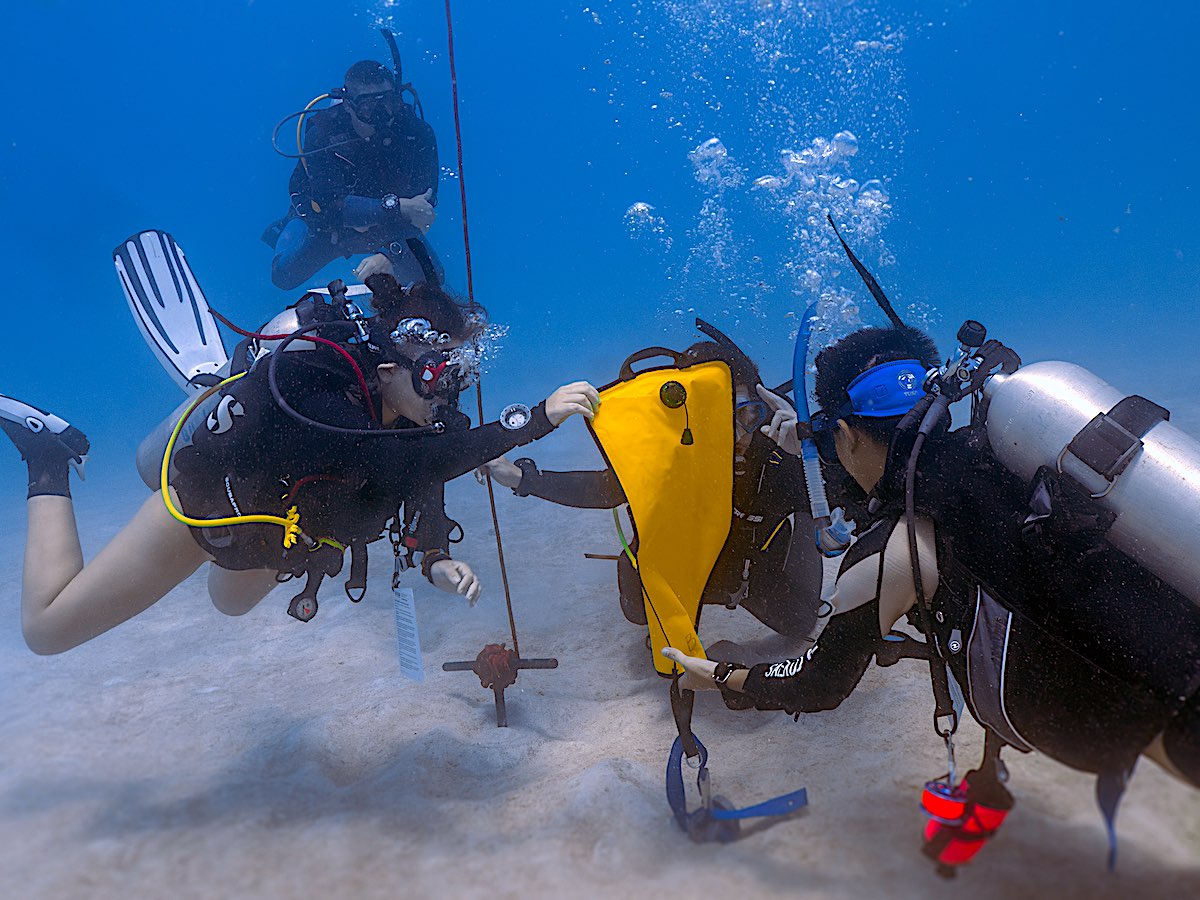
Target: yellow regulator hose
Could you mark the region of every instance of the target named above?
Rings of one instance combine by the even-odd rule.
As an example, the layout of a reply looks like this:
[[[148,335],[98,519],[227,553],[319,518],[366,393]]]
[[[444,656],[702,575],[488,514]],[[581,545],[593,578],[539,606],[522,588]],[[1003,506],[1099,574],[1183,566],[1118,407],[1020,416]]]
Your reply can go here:
[[[315,104],[330,97],[330,93],[324,93],[315,98],[307,104],[297,121],[296,134],[296,141],[298,150],[298,154],[306,174],[308,174],[309,170],[303,145],[303,124],[306,116]]]
[[[177,521],[192,527],[205,528],[257,523],[279,525],[284,529],[283,546],[290,549],[300,537],[304,537],[307,544],[313,543],[300,530],[298,509],[293,504],[285,517],[264,514],[244,515],[211,519],[198,519],[187,516],[176,508],[170,496],[168,477],[169,465],[175,444],[185,423],[198,406],[223,387],[241,378],[248,373],[244,372],[225,379],[202,393],[189,405],[177,423],[167,444],[162,463],[160,481],[162,497],[168,511]]]

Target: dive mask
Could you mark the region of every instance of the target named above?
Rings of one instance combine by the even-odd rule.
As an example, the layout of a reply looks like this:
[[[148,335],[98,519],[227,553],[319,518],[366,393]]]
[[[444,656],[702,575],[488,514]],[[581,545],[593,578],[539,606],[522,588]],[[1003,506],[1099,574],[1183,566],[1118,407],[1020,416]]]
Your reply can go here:
[[[448,405],[453,407],[459,393],[477,381],[479,373],[480,349],[474,340],[452,348],[446,346],[452,341],[450,336],[433,328],[429,320],[422,318],[402,319],[390,336],[394,344],[420,344],[429,349],[413,361],[401,355],[402,364],[410,368],[414,390],[423,398],[448,398]]]
[[[915,359],[892,361],[875,366],[858,375],[847,387],[849,402],[839,410],[838,416],[857,415],[872,418],[886,418],[900,416],[910,411],[925,394],[924,385],[927,375],[926,367]]]
[[[389,126],[396,118],[401,102],[399,94],[393,89],[383,91],[359,94],[353,97],[347,97],[345,101],[358,119],[367,124],[377,128]]]
[[[807,427],[809,434],[803,434],[804,424],[798,425],[802,437],[811,437],[816,447],[822,462],[829,465],[841,465],[837,453],[834,439],[839,418],[827,416],[824,412],[818,411],[812,415]]]
[[[747,433],[753,433],[766,423],[770,416],[770,410],[765,402],[754,398],[736,402],[734,413],[736,421],[740,428]]]
[[[888,418],[901,416],[910,411],[925,394],[924,385],[928,373],[924,365],[916,359],[887,362],[873,367],[858,375],[847,387],[848,400],[832,416],[820,410],[813,414],[807,428],[810,434],[801,433],[801,437],[811,436],[823,462],[833,464],[838,462],[834,441],[837,423],[851,416],[860,416],[868,418]]]

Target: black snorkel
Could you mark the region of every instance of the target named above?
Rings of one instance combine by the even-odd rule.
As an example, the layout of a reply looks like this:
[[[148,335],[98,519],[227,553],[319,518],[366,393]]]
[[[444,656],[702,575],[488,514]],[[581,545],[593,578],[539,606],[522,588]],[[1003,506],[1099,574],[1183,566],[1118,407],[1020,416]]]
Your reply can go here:
[[[393,33],[390,29],[385,28],[381,28],[380,32],[388,45],[391,54],[393,65],[393,72],[397,86],[403,85],[402,68],[402,62],[397,43]]]
[[[905,323],[894,310],[889,300],[876,280],[860,261],[842,237],[831,215],[827,214],[827,219],[846,254],[871,294],[894,327],[899,328],[905,327]]]
[[[404,81],[403,76],[401,56],[393,32],[386,28],[381,28],[380,32],[388,45],[392,57],[393,71],[397,91],[402,97],[404,93],[410,94],[413,100],[412,105],[420,120],[424,120],[423,108],[416,90],[411,84]]]
[[[732,339],[711,324],[697,317],[695,321],[696,328],[723,348],[726,352],[742,361],[748,372],[757,371],[757,367],[744,351],[734,343]]]

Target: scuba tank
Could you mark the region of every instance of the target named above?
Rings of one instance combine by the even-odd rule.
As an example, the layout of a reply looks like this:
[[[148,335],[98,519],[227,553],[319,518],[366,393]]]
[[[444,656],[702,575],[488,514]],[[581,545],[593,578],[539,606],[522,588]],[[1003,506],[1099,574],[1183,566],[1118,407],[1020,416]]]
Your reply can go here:
[[[997,373],[985,384],[980,412],[992,450],[1003,466],[1030,483],[1039,469],[1046,466],[1075,480],[1101,509],[1114,518],[1106,540],[1200,606],[1200,488],[1200,443],[1168,422],[1169,412],[1139,397],[1128,397],[1084,368],[1066,362],[1050,361],[1029,364],[1010,374]]]
[[[300,329],[321,321],[331,321],[338,318],[330,313],[331,309],[339,308],[347,320],[360,324],[358,337],[365,342],[369,339],[365,329],[366,317],[360,308],[349,297],[368,296],[373,292],[367,285],[346,285],[340,279],[330,283],[327,287],[310,289],[300,301],[281,311],[259,329],[259,333],[266,335],[290,335]],[[282,339],[255,339],[248,345],[257,355],[277,349],[281,345]],[[317,344],[301,341],[287,344],[285,352],[313,350]],[[326,303],[311,295],[326,295],[329,299]]]

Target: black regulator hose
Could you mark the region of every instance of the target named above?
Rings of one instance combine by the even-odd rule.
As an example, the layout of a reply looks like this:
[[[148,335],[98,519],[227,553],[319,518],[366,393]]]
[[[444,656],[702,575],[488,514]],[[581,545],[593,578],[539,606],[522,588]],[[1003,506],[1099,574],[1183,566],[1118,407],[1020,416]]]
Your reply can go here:
[[[285,399],[278,385],[277,365],[279,357],[291,343],[308,333],[322,328],[337,327],[348,327],[357,330],[357,323],[348,322],[324,322],[307,325],[288,335],[271,351],[267,360],[267,372],[268,384],[274,401],[288,416],[303,424],[325,432],[353,436],[402,438],[444,433],[445,423],[438,422],[425,426],[419,426],[409,429],[357,429],[333,425],[315,420],[294,409]],[[369,396],[366,401],[371,402]]]
[[[271,143],[274,152],[287,159],[304,159],[310,156],[329,151],[350,144],[360,142],[361,138],[356,137],[349,140],[341,141],[311,150],[292,154],[279,147],[277,140],[280,129],[293,119],[316,112],[309,107],[292,113],[286,116],[277,123],[272,132]]]
[[[918,547],[915,506],[915,483],[919,458],[927,437],[948,414],[952,398],[944,391],[937,394],[928,405],[921,420],[907,464],[905,475],[905,509],[906,527],[919,622],[929,648],[932,652],[929,662],[935,703],[934,730],[946,740],[957,730],[958,718],[949,687],[945,659],[933,627],[930,599],[925,592]],[[943,732],[941,720],[948,717],[953,721]]]

